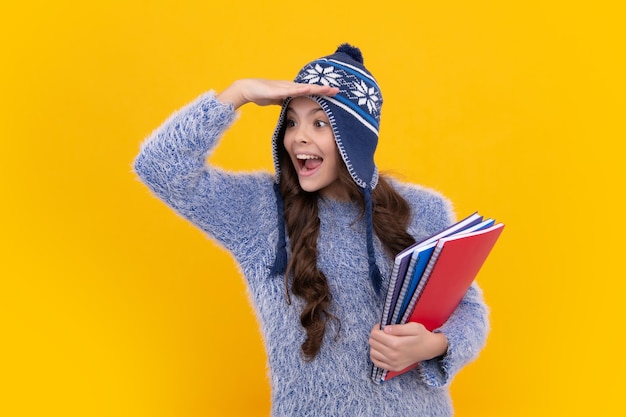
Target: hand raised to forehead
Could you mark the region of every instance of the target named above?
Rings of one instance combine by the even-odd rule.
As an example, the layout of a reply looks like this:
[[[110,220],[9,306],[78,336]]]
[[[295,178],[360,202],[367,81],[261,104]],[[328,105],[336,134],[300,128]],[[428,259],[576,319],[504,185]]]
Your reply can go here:
[[[339,92],[339,88],[313,84],[303,84],[282,80],[272,80],[256,78],[246,79],[237,80],[216,97],[223,102],[231,102],[236,109],[246,103],[252,102],[258,105],[264,106],[269,105],[281,105],[284,99],[288,97],[294,97],[310,95],[333,96]]]

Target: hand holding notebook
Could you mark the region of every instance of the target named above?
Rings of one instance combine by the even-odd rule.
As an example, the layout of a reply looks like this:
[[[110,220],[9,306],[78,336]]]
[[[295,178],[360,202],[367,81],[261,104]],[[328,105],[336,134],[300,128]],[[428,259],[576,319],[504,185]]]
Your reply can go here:
[[[428,239],[411,246],[396,256],[395,262],[381,320],[381,329],[390,324],[402,324],[413,322],[422,324],[429,332],[444,324],[458,305],[479,271],[505,226],[501,223],[496,224],[492,219],[483,220],[479,214],[475,213]],[[373,365],[372,378],[374,382],[379,383],[406,372],[418,365],[413,363],[401,371],[391,372]]]

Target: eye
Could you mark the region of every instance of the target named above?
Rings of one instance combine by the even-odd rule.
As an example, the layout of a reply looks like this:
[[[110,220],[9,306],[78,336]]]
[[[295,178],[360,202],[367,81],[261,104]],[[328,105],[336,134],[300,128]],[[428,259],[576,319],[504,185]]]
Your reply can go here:
[[[329,124],[328,122],[321,120],[317,120],[314,122],[314,126],[319,128],[328,126]]]
[[[293,127],[297,124],[291,119],[287,119],[285,122],[286,129],[287,128]]]

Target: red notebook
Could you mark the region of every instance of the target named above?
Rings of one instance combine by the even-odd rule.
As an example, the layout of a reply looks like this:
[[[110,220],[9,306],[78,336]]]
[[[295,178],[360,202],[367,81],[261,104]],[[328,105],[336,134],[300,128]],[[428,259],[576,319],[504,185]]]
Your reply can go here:
[[[430,331],[443,325],[454,311],[467,291],[494,246],[504,227],[501,222],[485,229],[467,233],[463,233],[440,239],[425,271],[412,303],[408,308],[402,323],[411,322],[417,322],[422,324]],[[382,377],[383,382],[414,368],[418,365],[414,364],[401,371],[384,371]]]

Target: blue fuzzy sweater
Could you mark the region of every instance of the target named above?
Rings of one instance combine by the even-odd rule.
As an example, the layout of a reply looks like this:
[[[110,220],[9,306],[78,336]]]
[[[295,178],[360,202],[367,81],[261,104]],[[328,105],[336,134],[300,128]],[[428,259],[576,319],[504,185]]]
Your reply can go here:
[[[327,277],[333,297],[331,312],[342,321],[340,332],[333,321],[329,322],[321,351],[312,362],[304,362],[300,348],[306,334],[298,321],[303,302],[292,296],[292,305],[286,303],[283,276],[270,276],[278,236],[276,202],[273,190],[273,176],[269,173],[246,174],[229,172],[207,165],[206,159],[223,133],[237,117],[232,106],[219,103],[211,92],[203,95],[173,115],[144,142],[135,163],[135,171],[154,193],[175,210],[228,249],[236,259],[246,280],[250,298],[259,320],[268,359],[272,393],[272,416],[450,416],[453,412],[448,387],[453,377],[463,366],[474,359],[484,345],[488,331],[487,311],[479,287],[472,286],[453,315],[439,330],[448,337],[449,348],[445,358],[422,362],[416,369],[377,386],[371,381],[368,339],[373,325],[380,321],[382,298],[374,293],[369,278],[364,224],[359,219],[359,210],[355,204],[320,199],[319,216],[321,221],[318,245],[318,265]],[[413,215],[409,231],[418,241],[439,231],[454,221],[450,203],[433,191],[417,186],[393,182],[396,188],[412,206]],[[380,242],[375,239],[377,261],[383,276],[383,295],[388,283],[392,259],[385,255]]]

